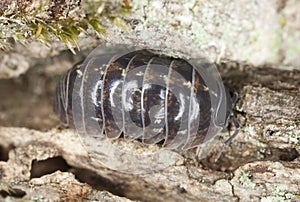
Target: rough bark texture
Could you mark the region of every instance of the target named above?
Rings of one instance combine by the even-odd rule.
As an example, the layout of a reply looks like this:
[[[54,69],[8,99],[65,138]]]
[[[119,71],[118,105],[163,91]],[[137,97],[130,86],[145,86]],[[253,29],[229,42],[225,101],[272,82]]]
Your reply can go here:
[[[236,112],[238,119],[242,126],[241,133],[224,152],[217,163],[213,163],[213,158],[217,151],[213,151],[212,155],[198,162],[195,158],[195,151],[191,150],[186,153],[182,154],[183,161],[179,161],[163,170],[157,172],[139,175],[134,175],[108,170],[89,158],[76,133],[72,130],[66,130],[52,129],[46,132],[15,127],[0,127],[1,160],[0,165],[1,197],[23,197],[17,200],[34,199],[44,200],[51,199],[58,199],[73,200],[78,198],[114,201],[127,201],[117,196],[125,197],[130,200],[147,201],[260,201],[283,201],[288,200],[295,201],[299,200],[300,188],[299,184],[300,178],[300,132],[299,122],[300,118],[299,81],[299,73],[268,68],[256,68],[238,65],[231,65],[227,64],[222,67],[223,78],[237,88],[241,97],[238,103]],[[53,126],[45,124],[44,119],[50,119],[46,114],[36,114],[41,118],[36,123],[36,128],[53,128]],[[32,119],[25,113],[18,116],[19,122],[14,125],[26,125],[26,119]],[[128,148],[137,143],[121,139],[117,142],[121,147]],[[1,114],[9,117],[13,104],[9,107],[6,103],[6,110]],[[159,150],[159,146],[148,148],[144,146],[144,151]],[[225,131],[219,141],[223,141],[229,136]],[[177,152],[170,152],[170,156],[178,156]],[[43,110],[50,110],[51,106],[45,104],[49,109]],[[239,80],[242,74],[245,79]],[[58,123],[52,120],[52,125]],[[23,104],[24,109],[29,105]],[[27,99],[27,104],[31,102]]]
[[[39,0],[29,1],[6,0],[0,3],[0,25],[2,32],[0,36],[0,48],[12,47],[11,51],[1,53],[0,78],[8,78],[15,77],[26,71],[37,58],[43,58],[56,55],[68,47],[74,52],[76,45],[82,49],[95,46],[104,40],[113,43],[121,43],[138,45],[150,48],[157,48],[171,55],[190,57],[198,57],[204,55],[213,61],[219,62],[225,60],[243,62],[257,66],[271,63],[275,68],[300,69],[300,22],[299,1],[295,0],[278,1],[268,0],[257,1],[249,0],[234,2],[229,0],[215,1],[169,1],[157,0],[153,1],[139,0],[123,1],[119,0],[109,1],[50,1]],[[48,45],[38,44],[35,40],[42,41]],[[19,42],[28,44],[24,47]]]
[[[39,19],[51,24],[82,22],[95,14],[87,13],[89,6],[97,1],[71,1],[67,4],[62,1],[24,1],[5,0],[0,3],[0,26],[2,30],[0,34],[0,47],[7,43],[11,48],[0,53],[0,78],[16,77],[28,70],[27,74],[13,80],[0,80],[0,200],[24,201],[28,200],[47,201],[51,200],[58,201],[94,200],[103,201],[271,201],[300,201],[300,195],[300,59],[299,0],[277,1],[268,0],[256,1],[247,0],[238,2],[226,1],[169,1],[113,1],[109,3],[100,1],[92,8],[102,14],[98,16],[101,23],[95,26],[93,18],[88,21],[87,32],[79,34],[78,39],[64,38],[60,35],[50,34],[51,42],[47,46],[36,40],[43,41],[41,29],[30,16],[34,13]],[[172,165],[160,171],[137,175],[109,170],[94,160],[89,158],[75,131],[58,128],[59,122],[52,112],[52,103],[55,88],[59,75],[86,56],[90,50],[104,40],[114,43],[125,43],[157,48],[170,55],[189,57],[198,57],[204,55],[218,64],[221,74],[225,81],[239,92],[240,96],[235,113],[241,125],[241,132],[225,150],[216,164],[213,160],[218,150],[217,146],[207,158],[197,161],[195,156],[196,150],[190,150],[182,155],[170,150],[169,158],[175,159]],[[143,147],[142,151],[133,148],[138,142],[130,142],[120,139],[115,143],[124,149],[133,147],[132,152],[141,152],[160,151],[160,146]],[[75,47],[75,41],[82,50],[74,56],[65,49]],[[229,136],[228,132],[223,132],[219,141],[224,142]],[[24,13],[29,16],[26,20],[29,24],[24,25],[22,19]],[[107,34],[100,35],[100,24]],[[20,22],[23,30],[19,31]]]

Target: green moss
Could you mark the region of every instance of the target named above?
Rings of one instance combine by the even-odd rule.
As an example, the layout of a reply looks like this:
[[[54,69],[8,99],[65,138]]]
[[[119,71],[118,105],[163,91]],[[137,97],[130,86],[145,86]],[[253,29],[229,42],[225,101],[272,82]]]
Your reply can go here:
[[[75,48],[79,49],[78,42],[78,38],[79,34],[89,29],[101,35],[105,35],[106,29],[101,20],[107,19],[117,26],[121,27],[122,29],[129,30],[124,20],[123,21],[121,16],[130,12],[130,6],[117,3],[114,5],[111,3],[106,3],[103,1],[96,1],[90,2],[86,2],[82,2],[81,8],[83,11],[82,18],[81,15],[76,20],[71,17],[56,18],[36,17],[37,16],[45,16],[48,4],[48,2],[44,3],[40,7],[29,13],[12,11],[8,11],[0,17],[0,49],[5,50],[10,49],[10,39],[25,44],[31,40],[36,39],[46,44],[50,44],[54,40],[58,40],[65,43],[68,48],[75,54]]]

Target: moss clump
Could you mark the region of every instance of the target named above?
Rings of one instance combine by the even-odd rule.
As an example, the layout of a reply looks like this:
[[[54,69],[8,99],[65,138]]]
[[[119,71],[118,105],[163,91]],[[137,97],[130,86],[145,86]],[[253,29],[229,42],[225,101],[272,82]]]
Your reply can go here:
[[[22,43],[26,43],[31,40],[36,39],[46,44],[50,44],[54,40],[58,40],[65,43],[68,48],[75,54],[75,46],[79,49],[78,42],[78,38],[79,34],[88,30],[91,30],[101,35],[105,35],[105,28],[102,22],[106,19],[109,20],[117,26],[123,27],[126,31],[126,23],[121,19],[122,15],[130,12],[130,7],[129,3],[119,2],[95,1],[82,1],[74,0],[69,2],[48,0],[49,1],[34,1],[30,3],[26,2],[26,8],[18,3],[11,0],[5,2],[0,5],[0,8],[10,8],[3,12],[0,12],[0,49],[5,50],[10,49],[11,42],[17,41]]]

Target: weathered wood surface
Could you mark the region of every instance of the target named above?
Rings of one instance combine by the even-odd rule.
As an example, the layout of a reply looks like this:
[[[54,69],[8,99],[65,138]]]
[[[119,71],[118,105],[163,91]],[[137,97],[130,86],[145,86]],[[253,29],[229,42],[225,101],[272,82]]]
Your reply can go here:
[[[213,156],[217,151],[207,158],[199,162],[195,161],[195,151],[191,150],[183,155],[184,161],[157,172],[140,175],[134,175],[108,170],[90,160],[77,135],[73,130],[66,130],[52,129],[46,132],[15,127],[0,127],[0,136],[1,160],[0,165],[1,197],[8,196],[15,200],[36,199],[43,200],[60,198],[65,200],[86,199],[91,200],[124,201],[128,200],[149,201],[255,201],[289,200],[294,201],[299,200],[300,188],[299,182],[300,178],[300,127],[299,72],[293,72],[264,68],[256,68],[237,65],[229,67],[227,63],[222,69],[223,78],[238,90],[241,97],[237,105],[236,113],[241,126],[241,133],[224,152],[217,163],[213,163]],[[136,143],[122,140],[118,143],[125,147]],[[225,131],[220,141],[223,141],[230,135]],[[160,148],[158,147],[150,148],[144,147],[145,151]],[[44,172],[52,172],[58,169],[62,170],[49,174]],[[179,155],[174,152],[170,152],[170,155]],[[8,185],[13,191],[7,191]],[[16,199],[18,195],[24,197]],[[126,198],[118,198],[119,195]]]
[[[29,69],[29,73],[14,80],[0,80],[0,201],[5,199],[14,201],[35,200],[41,201],[54,200],[74,201],[79,200],[122,201],[259,201],[300,201],[300,195],[300,81],[299,0],[277,1],[267,0],[257,1],[249,0],[237,2],[227,0],[217,1],[149,1],[145,0],[115,1],[45,1],[39,0],[29,1],[5,0],[0,3],[0,48],[11,47],[0,52],[0,78],[18,77]],[[71,130],[60,130],[56,127],[58,122],[51,112],[56,77],[73,64],[82,59],[94,47],[104,41],[139,45],[149,48],[158,48],[170,55],[189,57],[205,56],[219,64],[221,73],[225,81],[237,89],[241,97],[236,108],[236,114],[241,126],[241,133],[224,152],[217,163],[212,162],[218,149],[212,151],[211,155],[199,162],[195,158],[195,150],[190,150],[182,156],[183,160],[159,172],[140,175],[134,175],[112,171],[102,167],[89,159],[75,132]],[[85,23],[86,32],[65,38],[69,25],[80,21]],[[75,56],[66,53],[67,48],[77,50],[74,42],[77,42],[82,51]],[[89,25],[99,16],[98,32]],[[127,147],[137,143],[119,140],[120,147]],[[229,133],[223,132],[220,143],[228,138]],[[159,150],[159,147],[144,147],[144,153],[148,150]],[[44,22],[56,28],[46,31]],[[47,35],[48,46],[40,42]],[[169,155],[177,158],[179,154],[170,151]],[[89,12],[92,21],[85,21]],[[275,69],[294,69],[294,71],[284,71]]]
[[[115,0],[109,1],[103,0],[99,1],[94,0],[84,1],[74,0],[70,1],[38,0],[31,1],[3,0],[0,4],[0,49],[7,49],[11,47],[10,51],[0,51],[0,78],[9,78],[16,77],[25,72],[40,58],[46,58],[56,55],[69,48],[76,52],[76,43],[82,50],[97,46],[102,41],[139,45],[151,48],[158,48],[171,55],[178,55],[188,57],[198,57],[204,55],[217,62],[224,60],[243,62],[257,66],[271,63],[275,68],[300,69],[300,21],[300,2],[296,0],[275,1],[271,0],[262,0],[258,1],[248,0],[237,2],[228,0],[216,1],[204,1],[194,0],[190,1],[172,0]],[[43,41],[46,45],[38,41]]]

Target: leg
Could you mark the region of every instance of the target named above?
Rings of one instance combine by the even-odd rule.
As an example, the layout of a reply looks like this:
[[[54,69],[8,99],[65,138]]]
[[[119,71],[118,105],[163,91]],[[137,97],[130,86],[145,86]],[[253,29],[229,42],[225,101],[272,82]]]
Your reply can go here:
[[[224,145],[228,146],[237,135],[238,134],[240,130],[240,126],[238,122],[234,116],[233,115],[231,119],[236,129],[235,130],[233,134],[233,135],[230,136],[224,143]]]
[[[240,126],[238,122],[234,116],[232,114],[231,119],[231,120],[235,126],[236,129],[235,130],[233,134],[224,142],[219,151],[215,159],[215,163],[218,160],[221,155],[223,151],[225,146],[228,146],[237,135],[238,134],[240,130]]]
[[[230,91],[232,94],[231,100],[233,105],[232,107],[233,109],[236,104],[239,98],[238,92],[233,90],[230,90]]]

